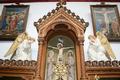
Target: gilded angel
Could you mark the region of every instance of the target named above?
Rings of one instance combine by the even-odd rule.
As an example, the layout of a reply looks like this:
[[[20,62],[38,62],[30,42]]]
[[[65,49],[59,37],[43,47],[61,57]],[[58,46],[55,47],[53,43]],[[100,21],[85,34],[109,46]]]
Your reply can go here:
[[[106,57],[110,59],[110,60],[115,59],[116,59],[115,53],[114,53],[110,44],[106,36],[102,33],[98,31],[96,34],[101,43],[101,45],[105,48],[106,54],[105,52]]]
[[[12,45],[9,49],[8,51],[5,55],[5,57],[10,56],[8,55],[12,55],[10,59],[19,60],[31,60],[32,51],[31,50],[31,45],[35,40],[35,39],[31,37],[25,32],[24,32],[19,35],[18,36],[15,41],[14,41]]]
[[[88,60],[96,60],[100,61],[101,60],[106,60],[104,61],[108,60],[112,60],[116,59],[114,52],[113,52],[109,42],[107,39],[107,38],[103,33],[99,32],[96,33],[97,37],[93,35],[89,35],[88,39],[89,39],[90,42],[89,43],[88,52],[87,50],[88,56]]]

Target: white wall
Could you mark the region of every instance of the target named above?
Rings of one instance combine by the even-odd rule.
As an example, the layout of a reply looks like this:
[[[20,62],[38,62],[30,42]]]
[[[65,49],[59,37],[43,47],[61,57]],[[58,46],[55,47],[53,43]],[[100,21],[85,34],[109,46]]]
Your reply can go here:
[[[56,7],[56,2],[44,2],[40,3],[25,3],[23,4],[30,5],[29,13],[28,18],[26,31],[33,37],[36,38],[36,42],[32,44],[32,58],[33,60],[37,60],[38,46],[37,39],[37,35],[38,37],[36,29],[33,24],[34,22],[38,21],[38,19],[45,15],[53,9],[57,8]],[[85,56],[86,56],[88,45],[88,38],[87,40],[88,35],[93,34],[93,29],[92,22],[91,18],[90,5],[100,4],[101,3],[93,2],[68,2],[67,4],[67,8],[70,9],[71,9],[71,11],[76,13],[76,15],[78,15],[86,21],[89,22],[89,27],[87,27],[85,34],[84,50]],[[12,43],[12,41],[0,41],[0,59],[5,59],[4,55],[7,51],[11,45]],[[113,51],[114,51],[116,56],[119,61],[120,59],[120,51],[119,46],[120,48],[120,42],[111,42],[111,47],[112,45]],[[0,4],[0,16],[2,13],[3,5],[10,5],[8,4]],[[119,7],[118,8],[120,12],[120,3],[115,3],[111,2],[113,3],[107,3],[110,4],[115,4]],[[5,57],[7,58],[11,57],[9,56],[10,57]],[[87,56],[86,59],[87,61]]]

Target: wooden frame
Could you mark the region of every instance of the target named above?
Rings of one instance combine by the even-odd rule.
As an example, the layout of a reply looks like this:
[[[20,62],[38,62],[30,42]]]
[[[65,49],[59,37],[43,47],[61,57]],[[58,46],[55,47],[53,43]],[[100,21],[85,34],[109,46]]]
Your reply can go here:
[[[13,40],[21,33],[25,31],[26,27],[27,20],[29,8],[29,5],[7,5],[5,6],[4,6],[2,14],[2,17],[0,29],[0,40]]]
[[[119,20],[120,22],[118,11],[117,5],[91,5],[91,11],[93,26],[94,33],[96,36],[96,32],[99,31],[104,33],[107,37],[109,41],[120,41],[120,24]]]
[[[38,57],[37,62],[36,75],[35,79],[38,80],[45,80],[45,65],[41,65],[41,64],[45,64],[46,62],[46,54],[47,50],[46,49],[48,45],[48,41],[54,37],[58,35],[60,35],[68,37],[74,42],[75,47],[76,67],[76,80],[87,80],[86,69],[85,71],[84,54],[83,47],[84,37],[85,25],[83,24],[84,22],[86,24],[83,18],[82,20],[83,22],[82,24],[81,20],[78,20],[79,18],[76,19],[74,16],[75,15],[70,15],[69,10],[65,9],[63,8],[65,7],[60,7],[57,9],[56,7],[56,10],[52,10],[52,12],[47,14],[47,16],[44,16],[44,17],[40,19],[36,22],[33,24],[36,26],[38,33],[38,45],[39,43],[38,50]]]

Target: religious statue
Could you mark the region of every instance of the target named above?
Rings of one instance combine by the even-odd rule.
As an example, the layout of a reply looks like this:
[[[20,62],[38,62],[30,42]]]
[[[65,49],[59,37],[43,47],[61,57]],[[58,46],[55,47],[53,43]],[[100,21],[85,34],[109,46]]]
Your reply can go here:
[[[67,62],[68,68],[68,80],[75,80],[75,62],[73,54],[73,51],[72,50],[68,50],[67,54],[68,54]]]
[[[115,55],[112,50],[110,44],[105,36],[105,35],[100,32],[95,33],[97,34],[97,37],[93,36],[94,35],[89,35],[88,39],[90,40],[88,49],[87,54],[88,52],[88,60],[99,60],[97,61],[104,60],[109,60],[116,59]]]
[[[6,52],[5,57],[10,55],[11,54],[12,55],[10,59],[19,60],[31,60],[31,54],[32,56],[31,49],[31,45],[35,40],[35,39],[31,37],[25,32],[24,32],[19,35],[18,36],[15,41],[14,41],[12,45],[9,49],[7,53]]]
[[[53,80],[53,68],[55,59],[54,58],[54,52],[55,51],[51,50],[49,52],[48,50],[48,54],[47,65],[47,78],[45,79],[49,80]]]
[[[63,58],[63,51],[66,49],[70,49],[74,47],[65,47],[64,48],[62,39],[59,38],[58,41],[60,42],[57,43],[57,47],[49,46],[47,47],[50,48],[55,49],[59,51],[58,54],[57,58],[57,62],[58,64],[61,59],[63,61],[64,56]]]
[[[115,59],[116,59],[115,55],[109,42],[107,38],[103,33],[98,31],[96,34],[98,38],[100,41],[101,45],[105,48],[106,52],[105,54],[108,58],[108,56],[112,59],[110,60]]]
[[[58,51],[57,55],[56,53],[54,57],[53,54],[49,53],[47,54],[50,55],[51,55],[51,61],[49,62],[50,58],[50,56],[48,56],[47,63],[48,63],[50,64],[48,65],[47,66],[47,72],[48,72],[47,75],[48,76],[49,73],[49,75],[52,77],[47,77],[48,79],[51,80],[51,79],[54,80],[74,80],[74,75],[73,77],[74,73],[73,74],[74,70],[71,69],[74,69],[74,66],[71,66],[74,64],[73,55],[72,57],[73,53],[71,49],[70,51],[70,49],[75,47],[64,47],[63,42],[63,41],[62,37],[59,37],[58,40],[56,47],[52,46],[48,46],[49,50],[51,48],[52,53],[54,53],[53,49],[54,50],[57,50]],[[70,59],[66,61],[68,62],[64,61],[67,59],[65,59],[67,54],[68,54],[68,59]],[[67,79],[70,78],[72,79]],[[65,49],[66,51],[64,51]],[[67,53],[65,52],[67,51]],[[72,62],[69,62],[70,61]]]

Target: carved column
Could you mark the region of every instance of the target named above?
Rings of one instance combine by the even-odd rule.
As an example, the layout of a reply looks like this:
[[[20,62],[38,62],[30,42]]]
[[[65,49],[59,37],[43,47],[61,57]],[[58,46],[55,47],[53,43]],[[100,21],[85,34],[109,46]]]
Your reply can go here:
[[[80,62],[81,67],[80,65],[81,69],[81,76],[80,80],[88,80],[87,76],[86,75],[85,63],[84,52],[84,47],[83,49],[84,43],[84,39],[85,38],[81,37],[78,39],[79,43],[79,52],[81,57],[80,58],[81,64]]]
[[[42,63],[41,65],[42,61],[42,55],[43,51],[44,39],[43,37],[38,37],[38,43],[39,47],[38,52],[37,65],[36,70],[35,79],[33,80],[43,80],[42,76],[41,75],[41,67]]]

